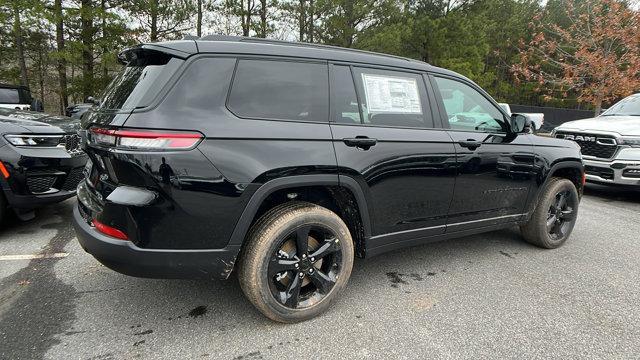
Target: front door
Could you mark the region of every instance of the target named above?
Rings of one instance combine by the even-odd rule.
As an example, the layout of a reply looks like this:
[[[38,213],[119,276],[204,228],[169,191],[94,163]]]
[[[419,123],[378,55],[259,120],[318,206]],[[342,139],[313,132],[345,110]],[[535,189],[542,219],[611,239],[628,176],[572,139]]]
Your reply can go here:
[[[455,152],[449,135],[443,129],[434,129],[433,115],[423,78],[420,74],[369,68],[361,68],[334,64],[331,68],[332,86],[332,120],[331,127],[340,175],[353,177],[364,190],[368,200],[373,236],[369,242],[370,248],[384,247],[393,242],[418,239],[422,237],[444,233],[447,215],[453,190],[455,171]]]
[[[458,79],[435,76],[431,77],[447,131],[453,140],[457,156],[457,173],[454,194],[447,222],[447,233],[503,223],[519,219],[524,211],[527,198],[533,179],[533,169],[534,161],[532,140],[528,134],[516,134],[511,131],[508,119],[490,99],[474,85]]]

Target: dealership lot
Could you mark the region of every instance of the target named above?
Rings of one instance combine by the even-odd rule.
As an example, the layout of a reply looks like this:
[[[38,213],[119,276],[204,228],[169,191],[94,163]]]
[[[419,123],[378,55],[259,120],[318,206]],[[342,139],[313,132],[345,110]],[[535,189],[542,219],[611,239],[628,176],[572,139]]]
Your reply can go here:
[[[265,319],[245,300],[235,279],[225,282],[136,279],[106,269],[79,247],[69,220],[75,199],[39,210],[36,220],[26,223],[9,223],[0,232],[0,359],[95,359],[170,358],[257,359],[313,357],[328,358],[635,358],[640,352],[640,243],[640,193],[590,185],[582,202],[578,223],[568,244],[557,250],[541,250],[523,242],[515,229],[485,234],[398,251],[370,259],[357,261],[347,291],[327,314],[299,325],[281,325]]]

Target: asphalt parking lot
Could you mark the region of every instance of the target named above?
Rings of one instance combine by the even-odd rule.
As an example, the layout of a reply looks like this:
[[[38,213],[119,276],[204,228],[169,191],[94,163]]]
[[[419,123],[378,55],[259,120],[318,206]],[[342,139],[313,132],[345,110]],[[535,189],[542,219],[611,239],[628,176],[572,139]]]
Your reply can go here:
[[[75,199],[40,210],[36,219],[27,223],[9,222],[0,231],[0,359],[168,359],[191,358],[231,359],[368,358],[560,358],[564,359],[639,358],[640,346],[640,193],[592,186],[583,199],[576,229],[567,244],[558,250],[541,250],[524,243],[515,229],[495,232],[403,250],[357,262],[349,286],[339,302],[324,316],[293,326],[274,323],[261,316],[243,297],[235,278],[225,282],[136,279],[118,274],[100,265],[77,245],[69,219]],[[47,254],[45,258],[23,259],[19,256]]]

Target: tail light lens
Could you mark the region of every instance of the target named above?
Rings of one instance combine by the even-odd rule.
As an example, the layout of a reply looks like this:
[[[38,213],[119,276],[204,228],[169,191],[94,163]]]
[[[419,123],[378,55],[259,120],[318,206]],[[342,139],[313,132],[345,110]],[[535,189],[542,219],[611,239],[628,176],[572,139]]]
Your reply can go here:
[[[118,129],[90,128],[90,134],[89,141],[94,144],[128,150],[156,151],[181,150],[188,150],[196,147],[203,138],[203,134],[196,132],[170,131],[161,131],[138,129]]]

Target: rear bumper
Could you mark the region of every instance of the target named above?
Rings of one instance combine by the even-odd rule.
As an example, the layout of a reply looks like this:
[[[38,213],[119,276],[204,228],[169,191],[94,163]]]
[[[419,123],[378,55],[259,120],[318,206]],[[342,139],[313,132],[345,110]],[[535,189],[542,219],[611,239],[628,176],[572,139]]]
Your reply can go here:
[[[77,205],[73,212],[73,224],[80,244],[84,250],[110,269],[130,276],[152,278],[208,279],[225,279],[229,277],[240,249],[240,246],[231,246],[221,249],[178,250],[164,249],[146,249],[135,246],[132,242],[120,240],[101,234],[83,218]]]
[[[587,181],[608,184],[634,186],[640,186],[640,161],[619,160],[607,161],[600,161],[587,159],[583,159],[585,165],[586,177]]]

